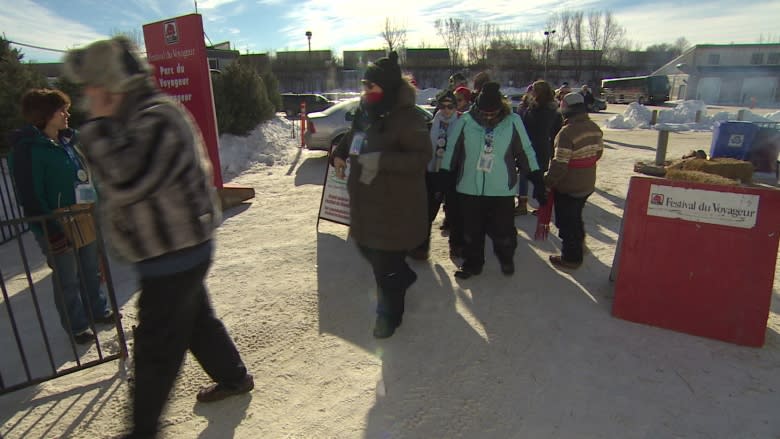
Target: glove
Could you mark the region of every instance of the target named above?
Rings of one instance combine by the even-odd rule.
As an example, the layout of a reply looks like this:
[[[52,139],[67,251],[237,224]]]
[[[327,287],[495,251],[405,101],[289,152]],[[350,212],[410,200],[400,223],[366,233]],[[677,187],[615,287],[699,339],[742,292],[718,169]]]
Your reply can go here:
[[[541,206],[542,205],[546,204],[547,199],[546,188],[544,183],[542,171],[538,170],[530,173],[527,175],[528,180],[532,182],[534,187],[533,190],[533,198],[537,200]]]
[[[361,166],[361,173],[359,181],[363,184],[369,184],[373,181],[377,174],[379,169],[379,160],[381,155],[380,151],[371,153],[360,154],[358,157],[358,162]]]
[[[545,187],[543,186],[536,186],[535,184],[533,194],[533,198],[536,199],[540,206],[546,205],[547,201],[547,191]]]

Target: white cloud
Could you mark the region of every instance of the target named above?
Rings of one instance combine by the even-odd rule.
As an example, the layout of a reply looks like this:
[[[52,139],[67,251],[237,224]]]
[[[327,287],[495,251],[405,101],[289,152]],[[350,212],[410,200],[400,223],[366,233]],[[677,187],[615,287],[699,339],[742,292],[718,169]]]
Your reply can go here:
[[[9,40],[54,49],[67,49],[87,44],[98,39],[108,38],[108,35],[101,33],[86,25],[60,16],[52,11],[29,0],[0,0],[0,8],[3,12],[0,16],[0,27]],[[22,48],[27,60],[38,59],[55,60],[61,58],[61,53],[41,51],[26,48]],[[29,19],[34,16],[34,20]]]
[[[646,5],[629,8],[615,13],[617,20],[627,31],[626,39],[641,43],[642,48],[650,44],[665,43],[673,43],[678,37],[683,36],[692,44],[710,44],[749,43],[757,42],[761,32],[765,35],[777,32],[777,20],[780,15],[780,2],[767,2],[759,3],[716,0],[708,2],[705,9],[702,4],[674,3],[660,3],[651,8]]]
[[[236,2],[238,0],[202,0],[197,3],[199,11],[201,9],[206,10],[215,9],[228,4]]]
[[[423,42],[441,47],[442,43],[434,27],[435,19],[452,17],[487,22],[522,31],[542,31],[548,16],[558,10],[596,8],[598,0],[527,0],[520,4],[514,0],[496,0],[477,3],[458,2],[435,0],[392,0],[392,7],[370,9],[364,1],[354,0],[308,0],[292,9],[287,16],[289,23],[296,23],[279,30],[287,36],[287,46],[293,49],[305,49],[307,42],[304,33],[307,29],[313,31],[312,47],[336,49],[366,49],[383,47],[383,41],[379,36],[386,17],[405,24],[407,31],[407,45],[412,47]],[[261,4],[268,4],[277,0],[263,0]]]

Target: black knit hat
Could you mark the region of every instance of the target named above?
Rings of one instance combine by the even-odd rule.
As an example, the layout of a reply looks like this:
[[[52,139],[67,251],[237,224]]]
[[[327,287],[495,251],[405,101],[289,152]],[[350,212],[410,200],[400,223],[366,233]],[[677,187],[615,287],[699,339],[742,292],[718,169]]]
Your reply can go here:
[[[502,100],[502,96],[500,92],[500,85],[496,82],[486,82],[477,98],[476,103],[478,109],[484,111],[496,111],[501,109],[503,104]]]
[[[364,75],[364,79],[372,82],[378,85],[385,91],[391,91],[399,88],[402,81],[401,70],[398,61],[398,56],[397,52],[393,51],[387,57],[383,57],[368,65]]]
[[[437,101],[438,103],[442,103],[448,101],[454,103],[455,103],[455,96],[453,92],[449,90],[446,90],[438,96],[437,97]]]

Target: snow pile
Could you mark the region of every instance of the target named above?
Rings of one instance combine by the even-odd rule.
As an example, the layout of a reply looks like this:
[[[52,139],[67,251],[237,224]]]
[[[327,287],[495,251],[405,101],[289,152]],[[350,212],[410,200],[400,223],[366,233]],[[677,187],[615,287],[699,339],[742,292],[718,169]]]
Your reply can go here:
[[[292,136],[292,126],[291,122],[282,117],[278,116],[271,120],[259,125],[246,137],[225,134],[221,135],[219,139],[219,147],[221,167],[223,181],[230,181],[244,171],[251,168],[256,164],[265,164],[266,166],[283,165],[289,164],[298,147],[300,140],[300,133],[296,132],[296,140]]]
[[[633,129],[637,128],[644,129],[654,129],[676,131],[708,131],[712,129],[715,123],[728,120],[737,120],[738,113],[722,111],[712,114],[708,114],[707,105],[702,101],[694,100],[680,102],[672,109],[664,109],[658,111],[657,125],[651,127],[652,110],[640,104],[634,102],[629,105],[622,115],[618,114],[606,119],[605,128],[618,129]],[[742,120],[752,122],[765,122],[780,121],[780,111],[763,116],[745,109]],[[696,115],[700,111],[700,121],[696,123]]]
[[[611,117],[606,120],[605,124],[606,128],[621,129],[649,128],[652,115],[652,112],[643,105],[634,102],[634,103],[629,104],[623,115],[618,114]]]

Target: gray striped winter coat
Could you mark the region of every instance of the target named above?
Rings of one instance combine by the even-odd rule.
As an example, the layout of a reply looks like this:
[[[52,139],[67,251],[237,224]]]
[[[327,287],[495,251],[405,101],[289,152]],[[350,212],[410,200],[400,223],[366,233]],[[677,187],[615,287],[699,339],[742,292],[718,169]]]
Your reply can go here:
[[[107,242],[122,257],[131,262],[137,262],[200,244],[210,239],[221,218],[217,195],[212,180],[212,171],[201,134],[188,112],[172,99],[151,88],[146,88],[126,95],[116,115],[112,117],[92,119],[81,128],[82,148],[93,172],[99,194],[99,210]]]

